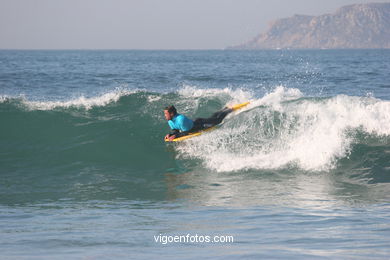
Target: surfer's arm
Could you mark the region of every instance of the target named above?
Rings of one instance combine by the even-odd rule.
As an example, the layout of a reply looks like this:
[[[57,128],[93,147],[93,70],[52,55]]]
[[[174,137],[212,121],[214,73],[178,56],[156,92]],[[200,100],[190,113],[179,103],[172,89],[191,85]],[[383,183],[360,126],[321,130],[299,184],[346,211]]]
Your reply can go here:
[[[179,130],[175,129],[174,129],[170,131],[170,133],[165,136],[165,139],[173,138],[172,139],[184,136],[189,134],[191,132],[189,131],[184,131],[180,132]]]
[[[190,131],[193,127],[193,121],[181,115],[179,116],[181,117],[176,118],[175,124],[172,120],[168,121],[169,127],[170,125],[171,131],[165,137],[165,139],[172,139],[184,136],[189,134]]]
[[[172,129],[165,137],[165,139],[169,139],[171,140],[177,137],[180,133],[180,131],[176,129]]]
[[[168,135],[171,136],[175,135],[175,136],[181,133],[180,132],[180,131],[176,129],[172,129],[169,133]]]
[[[185,131],[179,132],[179,131],[173,135],[175,135],[175,139],[176,138],[188,135],[190,132],[191,131]]]

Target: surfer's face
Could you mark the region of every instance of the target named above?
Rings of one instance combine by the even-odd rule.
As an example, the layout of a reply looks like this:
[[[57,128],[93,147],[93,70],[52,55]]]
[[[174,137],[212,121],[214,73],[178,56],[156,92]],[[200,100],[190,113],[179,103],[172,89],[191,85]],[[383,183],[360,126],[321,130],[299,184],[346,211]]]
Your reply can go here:
[[[166,120],[170,120],[174,117],[173,116],[172,114],[174,113],[169,113],[168,110],[164,110],[164,115],[166,119]]]

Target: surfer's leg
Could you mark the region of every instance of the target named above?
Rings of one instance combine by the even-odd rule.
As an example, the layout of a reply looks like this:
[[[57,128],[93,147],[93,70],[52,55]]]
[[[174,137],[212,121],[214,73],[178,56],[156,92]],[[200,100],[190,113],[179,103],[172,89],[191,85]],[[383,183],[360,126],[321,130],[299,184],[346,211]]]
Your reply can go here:
[[[227,115],[233,111],[233,110],[229,108],[225,108],[215,113],[209,118],[206,119],[207,123],[211,123],[216,125],[221,123],[222,121]]]
[[[224,118],[230,113],[234,110],[231,109],[229,108],[226,108],[214,113],[211,117],[207,118],[198,118],[194,120],[194,125],[191,131],[197,131],[208,128],[212,127],[221,123]]]
[[[203,118],[196,118],[194,121],[194,125],[192,129],[190,130],[193,131],[197,131],[201,130],[205,128],[204,125],[205,121],[204,123],[205,119]]]
[[[194,131],[202,130],[203,129],[212,127],[221,123],[224,118],[230,113],[234,110],[230,109],[231,108],[224,108],[224,109],[217,112],[212,115],[211,117],[207,118],[197,118],[194,122],[194,128],[193,126]]]

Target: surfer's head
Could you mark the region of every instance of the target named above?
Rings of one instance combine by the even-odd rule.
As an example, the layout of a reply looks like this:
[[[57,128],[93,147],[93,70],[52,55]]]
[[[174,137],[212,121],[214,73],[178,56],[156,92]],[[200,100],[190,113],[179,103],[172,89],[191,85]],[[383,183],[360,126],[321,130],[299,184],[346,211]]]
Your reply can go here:
[[[177,112],[176,108],[172,105],[169,106],[168,106],[164,109],[164,113],[166,120],[171,120],[177,113]]]

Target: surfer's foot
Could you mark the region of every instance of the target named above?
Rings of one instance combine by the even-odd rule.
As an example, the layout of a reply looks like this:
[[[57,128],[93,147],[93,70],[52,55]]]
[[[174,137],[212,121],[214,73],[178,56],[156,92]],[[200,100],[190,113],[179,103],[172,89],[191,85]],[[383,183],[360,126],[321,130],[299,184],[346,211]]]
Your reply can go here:
[[[231,111],[232,113],[233,109],[232,107],[224,107],[222,111],[224,111],[225,113],[225,111],[230,113]]]

